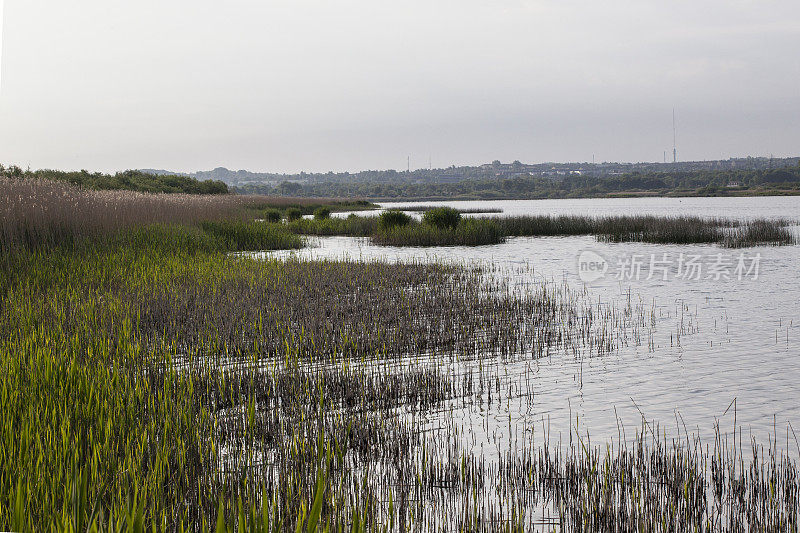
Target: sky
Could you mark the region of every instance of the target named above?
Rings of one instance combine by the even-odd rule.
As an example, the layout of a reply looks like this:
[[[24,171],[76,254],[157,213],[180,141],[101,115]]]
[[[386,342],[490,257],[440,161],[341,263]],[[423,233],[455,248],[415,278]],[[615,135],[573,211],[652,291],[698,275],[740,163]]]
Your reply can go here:
[[[800,155],[800,3],[796,0],[293,0],[137,0],[0,0],[2,27],[0,65],[0,163],[43,168],[104,170],[150,168],[189,171],[218,167],[279,172],[404,168],[410,155],[412,168],[457,165],[500,161],[659,161],[673,150],[672,110],[676,110],[678,159],[684,160]]]

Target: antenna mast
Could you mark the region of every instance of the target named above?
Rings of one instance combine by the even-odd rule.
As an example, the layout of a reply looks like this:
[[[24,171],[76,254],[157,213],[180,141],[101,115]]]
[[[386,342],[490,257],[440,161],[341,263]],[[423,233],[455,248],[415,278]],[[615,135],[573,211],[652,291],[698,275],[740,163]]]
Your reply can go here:
[[[675,113],[675,109],[673,106],[673,163],[677,163],[676,137],[676,126]]]

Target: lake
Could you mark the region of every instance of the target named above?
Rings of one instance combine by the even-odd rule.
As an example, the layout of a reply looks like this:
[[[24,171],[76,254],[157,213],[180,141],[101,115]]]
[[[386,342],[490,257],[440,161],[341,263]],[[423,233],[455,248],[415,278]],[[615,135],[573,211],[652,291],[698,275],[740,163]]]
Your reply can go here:
[[[445,413],[431,413],[422,423],[437,426],[446,417],[474,436],[473,448],[487,442],[500,442],[522,432],[548,427],[552,439],[567,439],[571,429],[590,434],[593,441],[618,440],[624,430],[628,442],[644,420],[670,437],[690,433],[706,439],[713,436],[716,423],[724,435],[738,425],[745,445],[753,436],[762,443],[776,433],[779,445],[794,456],[800,451],[793,433],[800,429],[800,317],[797,306],[800,301],[800,246],[762,247],[733,250],[711,245],[657,245],[641,243],[612,244],[597,242],[593,237],[511,238],[504,244],[476,247],[416,248],[391,248],[374,246],[366,238],[311,238],[311,247],[299,251],[267,253],[263,255],[401,261],[450,261],[493,266],[517,286],[533,283],[563,284],[588,292],[589,298],[622,307],[631,299],[652,311],[654,327],[648,338],[606,355],[590,357],[556,354],[531,361],[497,361],[495,370],[507,397],[490,407],[454,406]],[[488,208],[504,210],[495,216],[546,214],[699,216],[749,219],[758,217],[800,219],[800,197],[662,198],[410,203],[385,204],[381,207],[446,205],[462,209]],[[532,404],[516,400],[533,396]]]

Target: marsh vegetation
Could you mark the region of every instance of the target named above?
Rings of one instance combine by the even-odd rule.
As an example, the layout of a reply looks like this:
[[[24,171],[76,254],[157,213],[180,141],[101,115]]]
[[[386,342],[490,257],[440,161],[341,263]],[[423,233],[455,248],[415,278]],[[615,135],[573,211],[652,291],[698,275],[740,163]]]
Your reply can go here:
[[[522,427],[475,446],[473,428],[460,413],[472,413],[480,425],[489,407],[514,403],[533,406],[534,395],[506,377],[509,362],[538,362],[558,354],[578,360],[602,358],[629,345],[655,350],[649,338],[658,324],[654,306],[631,299],[622,306],[600,301],[586,291],[551,283],[519,286],[468,265],[336,261],[258,260],[231,251],[297,246],[304,227],[380,231],[447,232],[448,240],[473,221],[445,213],[440,221],[394,223],[380,229],[378,219],[321,217],[284,223],[252,222],[237,197],[189,198],[77,191],[37,181],[4,204],[0,322],[0,528],[21,531],[63,530],[278,531],[519,531],[537,528],[685,531],[711,529],[796,530],[800,489],[796,462],[772,442],[764,449],[754,442],[751,456],[720,434],[713,443],[664,437],[648,422],[614,442],[593,443],[579,430],[561,442],[544,428]]]

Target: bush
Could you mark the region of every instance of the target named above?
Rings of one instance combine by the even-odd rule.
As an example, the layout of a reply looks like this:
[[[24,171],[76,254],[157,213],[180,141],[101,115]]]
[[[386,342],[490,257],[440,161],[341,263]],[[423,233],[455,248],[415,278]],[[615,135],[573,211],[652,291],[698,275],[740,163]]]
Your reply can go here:
[[[331,210],[329,207],[323,207],[320,207],[314,211],[314,218],[317,220],[322,220],[330,218]]]
[[[277,209],[271,208],[273,209],[268,209],[264,211],[263,217],[267,222],[276,223],[281,221],[282,217],[281,212]]]
[[[412,219],[409,215],[401,211],[384,211],[378,218],[378,228],[384,230],[396,227],[400,227],[408,225]]]
[[[285,213],[286,213],[286,217],[288,221],[292,221],[297,220],[302,218],[303,214],[301,209],[294,207],[292,208],[288,208]]]
[[[423,222],[440,229],[450,228],[451,229],[455,229],[461,220],[461,213],[456,209],[448,207],[438,207],[425,212],[423,216]]]

